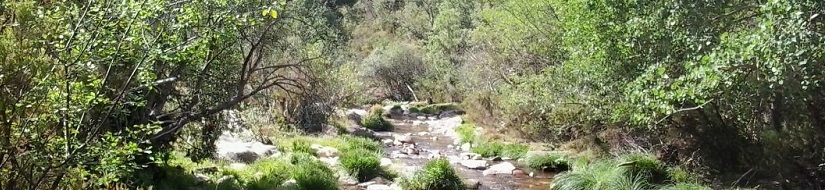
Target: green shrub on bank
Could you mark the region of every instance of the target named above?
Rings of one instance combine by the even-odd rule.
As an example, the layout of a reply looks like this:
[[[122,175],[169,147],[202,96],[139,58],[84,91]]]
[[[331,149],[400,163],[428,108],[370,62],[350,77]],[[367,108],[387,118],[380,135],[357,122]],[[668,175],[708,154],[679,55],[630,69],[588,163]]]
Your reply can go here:
[[[405,179],[400,182],[400,186],[407,190],[463,190],[465,187],[461,179],[446,159],[441,158],[428,162],[422,169],[415,173],[413,177],[409,179]]]
[[[525,155],[529,148],[527,145],[523,145],[512,143],[490,142],[479,142],[472,148],[472,152],[479,154],[484,157],[491,157],[498,156],[514,158],[519,158]]]
[[[416,104],[412,105],[409,109],[410,112],[418,113],[431,114],[438,114],[444,111],[455,110],[460,110],[460,108],[457,104],[453,103],[442,103],[438,104]]]
[[[346,171],[350,174],[356,177],[359,181],[363,182],[372,179],[372,178],[380,176],[382,169],[380,166],[380,158],[376,153],[369,150],[365,149],[358,148],[344,152],[341,156],[340,159],[341,164]]]
[[[311,155],[304,153],[292,153],[288,156],[283,158],[273,159],[265,159],[257,161],[246,168],[242,170],[226,170],[225,174],[231,175],[235,177],[243,188],[241,189],[256,190],[276,190],[285,189],[281,186],[286,180],[294,179],[296,183],[295,189],[300,190],[333,190],[338,189],[338,182],[333,171],[324,164],[316,159]]]
[[[551,185],[551,190],[592,190],[627,189],[652,189],[660,187],[663,189],[710,189],[698,183],[689,183],[693,180],[689,173],[677,167],[668,167],[653,156],[648,154],[632,153],[619,156],[615,158],[598,160],[588,163],[577,163],[573,165],[572,170],[556,175]]]
[[[466,123],[459,126],[455,130],[458,135],[461,142],[462,143],[474,143],[476,138],[475,130],[475,126],[472,124]]]
[[[382,107],[380,105],[376,105],[371,108],[369,115],[363,118],[361,122],[362,126],[375,131],[388,131],[392,130],[393,127],[391,123],[385,119],[383,117],[384,112]]]
[[[556,172],[565,171],[570,169],[570,164],[567,157],[565,155],[558,153],[549,153],[545,154],[541,154],[528,156],[526,159],[526,165],[530,168],[538,170],[546,171],[551,172]]]

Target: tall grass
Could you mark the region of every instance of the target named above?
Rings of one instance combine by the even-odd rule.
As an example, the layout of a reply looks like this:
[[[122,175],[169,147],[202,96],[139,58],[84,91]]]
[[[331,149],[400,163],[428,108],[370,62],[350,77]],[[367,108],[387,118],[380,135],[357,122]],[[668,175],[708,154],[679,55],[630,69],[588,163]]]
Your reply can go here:
[[[420,170],[415,173],[413,177],[409,179],[405,179],[400,182],[400,186],[407,190],[464,190],[465,187],[461,179],[446,159],[440,158],[429,162]]]
[[[463,143],[474,143],[476,139],[475,128],[474,124],[466,123],[457,127],[455,130],[459,137],[459,140]]]
[[[585,161],[579,162],[574,162],[572,170],[561,173],[554,178],[551,187],[552,190],[606,190],[610,189],[629,190],[656,189],[656,188],[669,189],[706,189],[708,188],[697,183],[685,183],[691,179],[689,173],[677,167],[669,167],[651,155],[638,153],[630,153],[613,158],[597,160],[590,162]]]
[[[542,154],[528,156],[525,160],[526,160],[526,165],[530,168],[538,170],[553,172],[557,172],[569,170],[570,166],[567,156],[560,153],[548,153]]]
[[[472,152],[479,154],[484,157],[489,157],[500,156],[505,157],[518,158],[522,157],[526,154],[529,149],[528,145],[523,145],[512,143],[490,142],[479,142],[472,148]]]

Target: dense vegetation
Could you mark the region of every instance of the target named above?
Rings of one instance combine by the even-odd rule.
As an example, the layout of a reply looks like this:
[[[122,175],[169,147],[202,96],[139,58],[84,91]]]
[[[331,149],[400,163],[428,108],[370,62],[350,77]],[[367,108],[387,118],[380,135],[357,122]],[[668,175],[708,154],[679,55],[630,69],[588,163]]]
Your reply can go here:
[[[601,155],[644,148],[665,165],[680,165],[716,186],[751,186],[776,183],[786,188],[803,189],[825,186],[825,113],[820,105],[825,103],[825,2],[817,0],[757,1],[725,0],[674,1],[596,0],[444,0],[422,1],[372,0],[299,0],[281,1],[235,0],[52,1],[12,0],[0,2],[0,177],[0,189],[79,189],[145,185],[162,176],[175,150],[196,161],[213,157],[214,143],[229,121],[241,117],[247,127],[263,134],[274,130],[321,131],[336,108],[377,103],[385,99],[404,101],[459,102],[477,126],[501,132],[519,141],[549,143],[558,148]],[[489,155],[522,156],[527,149],[494,142],[483,142],[475,149]],[[361,121],[375,130],[389,129],[380,111]],[[301,176],[328,168],[308,166],[287,175]],[[291,151],[311,153],[305,141],[288,144]],[[415,107],[422,113],[437,113],[438,106]],[[613,171],[611,164],[582,166]],[[325,175],[317,179],[301,178],[336,185]],[[465,142],[476,141],[467,129],[462,136]],[[375,160],[366,160],[371,167],[358,169],[374,171]],[[667,187],[688,187],[692,184],[674,183]],[[348,140],[355,143],[378,147],[362,140]],[[636,180],[618,174],[617,181]],[[277,160],[271,165],[288,165],[287,161]],[[574,165],[570,177],[581,171]],[[237,117],[226,110],[241,110]]]

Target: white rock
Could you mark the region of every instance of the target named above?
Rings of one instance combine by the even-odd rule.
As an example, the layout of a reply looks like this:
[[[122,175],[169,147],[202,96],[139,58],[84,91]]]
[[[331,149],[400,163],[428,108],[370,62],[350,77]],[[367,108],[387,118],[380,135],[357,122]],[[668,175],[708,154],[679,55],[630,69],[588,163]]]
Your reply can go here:
[[[229,165],[230,168],[236,170],[243,170],[247,168],[248,166],[247,164],[239,163],[233,163]]]
[[[483,159],[481,155],[480,155],[477,154],[473,156],[472,159],[475,160],[482,160]]]
[[[370,190],[391,190],[390,186],[379,184],[373,184],[375,185],[370,185],[365,189]]]
[[[413,143],[413,140],[411,135],[407,134],[403,135],[398,135],[394,138],[398,141],[404,143]]]
[[[317,155],[320,157],[334,157],[338,156],[339,152],[336,148],[330,147],[321,147],[316,151],[316,155]]]
[[[318,159],[324,163],[328,165],[326,166],[332,167],[336,166],[340,164],[339,159],[338,157],[322,157]]]
[[[475,153],[468,152],[464,152],[459,154],[459,157],[461,157],[461,159],[466,160],[473,160],[474,157],[479,156],[480,156],[479,154]]]
[[[292,179],[285,181],[280,185],[281,189],[293,189],[297,187],[297,181],[293,179]]]
[[[390,189],[393,190],[402,190],[402,188],[397,184],[399,183],[395,183],[391,185],[390,184]]]
[[[471,151],[472,147],[473,146],[469,143],[465,143],[461,145],[460,149],[463,151]]]
[[[383,139],[382,142],[383,144],[388,145],[392,145],[394,141],[393,139]]]
[[[380,166],[383,167],[387,167],[393,164],[392,160],[388,158],[381,158],[380,162]]]
[[[461,165],[466,167],[470,169],[483,169],[487,168],[487,161],[483,160],[463,160],[459,162]]]
[[[461,144],[461,140],[459,139],[454,139],[453,144],[451,145],[459,146]]]
[[[493,175],[504,174],[511,175],[513,170],[517,169],[514,165],[508,162],[501,162],[501,163],[494,165],[483,171],[483,175]]]

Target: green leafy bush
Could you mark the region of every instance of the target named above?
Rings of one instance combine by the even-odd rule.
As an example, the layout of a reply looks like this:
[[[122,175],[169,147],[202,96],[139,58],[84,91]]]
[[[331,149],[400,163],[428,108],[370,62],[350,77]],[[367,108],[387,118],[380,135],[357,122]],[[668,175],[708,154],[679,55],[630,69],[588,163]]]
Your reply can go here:
[[[531,168],[538,170],[554,172],[565,171],[570,169],[570,164],[567,157],[565,155],[558,153],[549,153],[545,154],[541,154],[528,156],[526,159],[526,165]]]
[[[475,142],[476,137],[475,130],[475,126],[472,124],[466,123],[461,125],[455,129],[456,132],[459,136],[459,138],[462,143],[471,143]]]
[[[341,164],[345,170],[355,177],[360,181],[365,181],[381,175],[382,168],[380,166],[380,159],[378,155],[374,152],[366,149],[362,149],[358,148],[344,152],[341,156],[340,159]]]
[[[309,154],[296,152],[286,157],[275,159],[266,159],[257,161],[246,168],[242,170],[225,170],[224,173],[235,177],[245,189],[256,190],[278,190],[282,189],[281,185],[287,180],[294,179],[297,185],[297,190],[331,190],[338,189],[338,182],[333,171],[324,164]]]
[[[392,130],[393,126],[390,122],[383,118],[383,108],[379,106],[381,105],[375,105],[371,110],[369,115],[363,118],[361,122],[362,126],[375,131],[388,131]]]
[[[502,156],[503,157],[519,158],[525,155],[529,148],[527,145],[523,145],[512,143],[490,142],[479,142],[472,148],[472,152],[479,154],[484,157]]]
[[[653,183],[661,183],[665,182],[668,178],[668,173],[666,165],[657,159],[651,154],[634,153],[622,155],[618,159],[620,164],[626,171],[628,176],[636,176],[644,178],[649,181]]]
[[[421,170],[417,171],[411,179],[405,179],[401,181],[400,186],[407,190],[462,190],[465,188],[461,179],[446,159],[441,158],[439,159],[433,160],[427,163]]]

